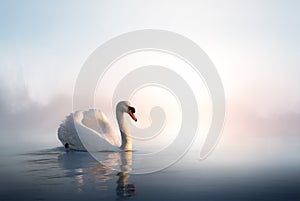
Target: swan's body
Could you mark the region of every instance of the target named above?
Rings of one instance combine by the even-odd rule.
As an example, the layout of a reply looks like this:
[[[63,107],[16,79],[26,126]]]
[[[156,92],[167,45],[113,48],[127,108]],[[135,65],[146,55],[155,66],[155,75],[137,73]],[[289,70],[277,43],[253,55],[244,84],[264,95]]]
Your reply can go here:
[[[130,136],[128,128],[126,124],[124,115],[127,113],[136,121],[134,114],[135,110],[127,101],[122,101],[117,104],[116,110],[116,115],[121,135],[121,138],[110,124],[104,113],[97,109],[92,109],[85,111],[77,111],[73,113],[66,117],[66,118],[60,126],[58,130],[58,138],[66,148],[74,149],[75,150],[86,151],[84,145],[89,147],[89,151],[118,151],[122,150],[127,151],[132,151],[132,145]]]

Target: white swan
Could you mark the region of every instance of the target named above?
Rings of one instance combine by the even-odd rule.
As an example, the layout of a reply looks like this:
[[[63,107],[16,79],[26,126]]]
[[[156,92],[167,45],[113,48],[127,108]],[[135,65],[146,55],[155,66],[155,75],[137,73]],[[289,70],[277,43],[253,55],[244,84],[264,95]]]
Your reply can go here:
[[[86,151],[85,147],[83,146],[82,142],[89,147],[89,151],[120,151],[120,149],[124,151],[132,151],[132,145],[130,136],[128,128],[126,123],[124,114],[128,113],[134,121],[138,121],[134,114],[135,112],[135,108],[130,106],[130,103],[127,101],[122,101],[117,104],[116,109],[116,115],[121,135],[121,138],[113,128],[106,117],[104,113],[97,109],[92,109],[85,111],[78,111],[67,116],[63,122],[58,129],[58,138],[66,148],[69,148],[75,150]]]

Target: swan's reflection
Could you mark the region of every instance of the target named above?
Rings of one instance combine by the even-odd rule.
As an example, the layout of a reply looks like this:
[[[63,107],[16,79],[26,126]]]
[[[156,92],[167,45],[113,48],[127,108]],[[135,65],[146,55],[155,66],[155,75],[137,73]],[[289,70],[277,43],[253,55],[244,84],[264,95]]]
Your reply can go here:
[[[122,162],[120,166],[121,172],[120,172],[117,174],[118,176],[116,192],[118,196],[123,197],[131,197],[135,195],[135,186],[133,183],[129,183],[129,181],[130,175],[128,174],[131,170],[130,166],[132,163],[132,152],[122,152],[123,153],[120,153]]]
[[[77,187],[77,191],[80,192],[84,191],[86,189],[105,190],[109,188],[109,182],[115,177],[115,171],[108,167],[115,167],[119,166],[120,172],[116,176],[118,177],[117,180],[116,194],[120,197],[130,197],[135,195],[135,188],[134,184],[129,182],[130,175],[128,174],[131,170],[132,158],[132,152],[104,152],[100,153],[103,160],[101,160],[101,164],[93,158],[90,154],[86,152],[82,152],[68,151],[58,156],[58,160],[59,164],[62,169],[66,170],[65,176],[68,177],[74,178]]]

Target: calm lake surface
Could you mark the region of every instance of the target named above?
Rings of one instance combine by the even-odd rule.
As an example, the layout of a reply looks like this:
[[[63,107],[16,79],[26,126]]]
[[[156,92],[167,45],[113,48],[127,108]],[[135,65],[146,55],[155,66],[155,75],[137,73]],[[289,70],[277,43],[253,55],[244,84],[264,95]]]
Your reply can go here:
[[[155,173],[142,175],[130,175],[130,163],[124,162],[122,171],[115,171],[99,163],[86,152],[67,151],[62,147],[53,148],[17,154],[6,154],[1,156],[1,172],[0,190],[1,200],[124,200],[238,200],[300,200],[300,172],[299,157],[277,161],[261,159],[257,161],[237,160],[231,161],[226,159],[218,160],[209,158],[203,161],[195,159],[198,152],[192,151],[176,164],[164,170]],[[116,155],[110,155],[113,160]]]

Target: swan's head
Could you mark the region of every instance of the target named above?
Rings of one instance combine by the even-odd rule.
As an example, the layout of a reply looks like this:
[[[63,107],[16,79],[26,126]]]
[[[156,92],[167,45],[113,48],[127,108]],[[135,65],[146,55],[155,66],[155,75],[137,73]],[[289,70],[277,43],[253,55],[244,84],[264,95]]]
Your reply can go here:
[[[128,101],[122,101],[118,103],[116,109],[118,111],[124,113],[128,113],[133,120],[136,121],[137,121],[137,119],[134,114],[135,112],[135,108],[131,106],[130,102]]]

